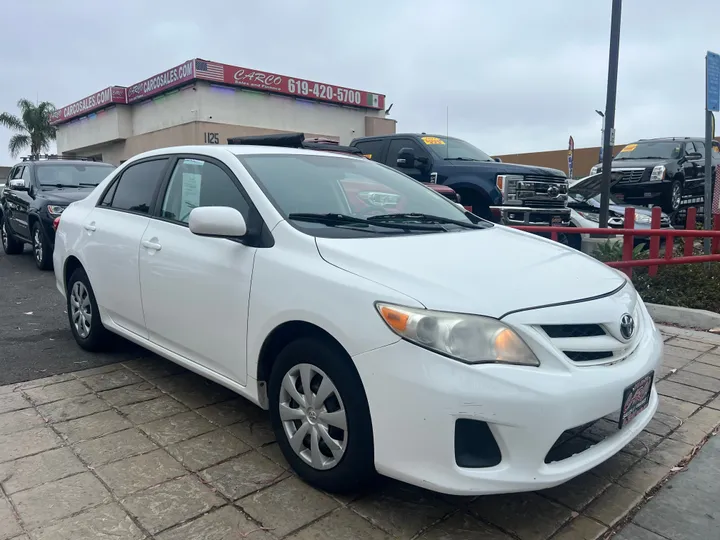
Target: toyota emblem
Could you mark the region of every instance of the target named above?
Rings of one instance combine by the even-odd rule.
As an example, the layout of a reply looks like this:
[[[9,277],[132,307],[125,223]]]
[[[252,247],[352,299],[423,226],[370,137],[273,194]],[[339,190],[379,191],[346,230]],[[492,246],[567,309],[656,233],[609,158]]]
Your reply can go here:
[[[620,332],[622,337],[626,340],[631,339],[634,333],[635,329],[635,323],[633,317],[629,314],[625,313],[622,317],[620,323]]]

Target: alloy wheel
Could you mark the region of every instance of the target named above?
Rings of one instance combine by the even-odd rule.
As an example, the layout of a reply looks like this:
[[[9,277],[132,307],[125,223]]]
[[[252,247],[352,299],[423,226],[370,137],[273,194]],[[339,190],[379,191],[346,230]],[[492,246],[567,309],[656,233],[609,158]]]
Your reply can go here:
[[[81,338],[85,339],[89,336],[92,326],[92,307],[88,290],[82,282],[76,281],[72,288],[70,296],[70,301],[71,319],[76,331]]]
[[[677,210],[679,208],[681,200],[681,184],[677,183],[673,185],[672,192],[672,197],[671,201],[673,210]]]
[[[319,368],[311,364],[303,363],[294,366],[284,375],[279,395],[279,414],[285,434],[292,449],[303,461],[316,470],[330,470],[339,463],[344,455],[347,447],[348,436],[346,412],[338,390],[332,380]]]
[[[33,247],[36,259],[40,264],[43,259],[43,250],[39,227],[36,227],[33,236]]]

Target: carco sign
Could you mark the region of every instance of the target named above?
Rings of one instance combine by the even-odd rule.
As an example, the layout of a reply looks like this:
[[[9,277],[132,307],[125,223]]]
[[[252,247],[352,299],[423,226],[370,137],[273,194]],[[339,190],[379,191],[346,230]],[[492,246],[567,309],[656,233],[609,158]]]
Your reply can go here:
[[[102,108],[106,107],[111,104],[122,104],[126,103],[126,90],[124,87],[112,86],[65,107],[58,109],[51,115],[50,122],[54,124],[67,121],[77,117],[85,115]]]

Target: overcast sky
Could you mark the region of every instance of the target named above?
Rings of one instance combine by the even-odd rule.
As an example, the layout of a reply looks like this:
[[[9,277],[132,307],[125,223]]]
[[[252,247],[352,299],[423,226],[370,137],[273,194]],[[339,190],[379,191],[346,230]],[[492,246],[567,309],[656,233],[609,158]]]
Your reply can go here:
[[[15,113],[18,98],[48,100],[61,107],[111,85],[127,86],[195,57],[386,94],[399,131],[445,132],[448,107],[450,133],[475,144],[493,155],[566,148],[570,134],[578,147],[598,145],[602,120],[594,111],[605,107],[611,0],[365,0],[351,2],[347,0],[131,0],[115,1],[0,0],[4,24],[0,39],[0,65],[4,74],[0,88],[0,111]],[[623,10],[616,129],[618,144],[642,137],[704,135],[704,56],[708,49],[720,52],[720,16],[710,14],[712,0],[625,0]],[[6,148],[11,133],[0,127],[0,165],[12,164]]]

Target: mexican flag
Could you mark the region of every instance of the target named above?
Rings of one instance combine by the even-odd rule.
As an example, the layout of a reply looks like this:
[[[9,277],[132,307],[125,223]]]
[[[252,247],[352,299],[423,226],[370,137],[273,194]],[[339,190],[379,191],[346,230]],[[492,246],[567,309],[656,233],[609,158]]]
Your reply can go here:
[[[368,93],[367,96],[367,105],[371,107],[378,108],[379,106],[379,96],[376,94]]]

